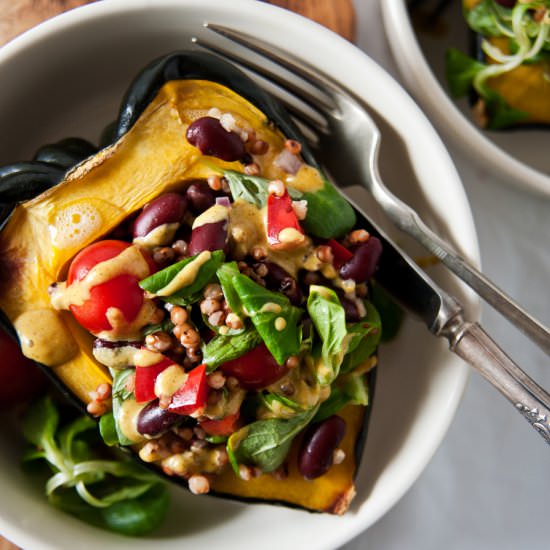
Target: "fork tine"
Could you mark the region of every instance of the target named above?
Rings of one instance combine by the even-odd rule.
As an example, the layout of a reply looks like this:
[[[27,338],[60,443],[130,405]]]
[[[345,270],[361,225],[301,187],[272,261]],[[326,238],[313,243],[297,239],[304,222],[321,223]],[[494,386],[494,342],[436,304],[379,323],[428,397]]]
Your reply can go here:
[[[332,91],[333,87],[329,80],[316,73],[311,66],[305,64],[289,52],[285,52],[279,49],[245,33],[238,32],[223,26],[205,22],[204,27],[242,46],[277,65],[285,70],[294,78],[299,77],[317,91],[317,95],[312,94],[305,90],[301,82],[299,86],[290,78],[285,78],[279,74],[275,74],[259,64],[252,63],[249,59],[237,58],[243,66],[252,66],[257,73],[274,82],[293,93],[312,108],[318,110],[321,115],[326,116],[326,113],[336,114],[338,110],[337,104],[328,90]],[[237,56],[232,52],[228,52],[214,46],[217,52],[227,56]]]
[[[210,43],[195,37],[191,40],[195,44],[238,65],[242,68],[246,69],[257,75],[271,84],[277,84],[270,91],[271,95],[275,96],[295,118],[299,119],[302,124],[307,126],[310,132],[328,134],[329,130],[326,114],[321,111],[319,106],[313,105],[302,97],[298,97],[289,90],[290,83],[283,79],[279,78],[257,65],[231,52],[221,49]],[[299,91],[301,96],[309,94],[295,88]]]

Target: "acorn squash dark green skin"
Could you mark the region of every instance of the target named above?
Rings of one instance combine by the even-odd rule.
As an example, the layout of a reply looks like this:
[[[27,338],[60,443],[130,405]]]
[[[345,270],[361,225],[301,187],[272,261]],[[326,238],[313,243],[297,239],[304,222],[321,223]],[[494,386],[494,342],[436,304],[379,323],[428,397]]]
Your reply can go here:
[[[118,118],[110,133],[113,143],[128,132],[165,83],[172,80],[200,79],[213,81],[228,87],[259,108],[278,129],[288,138],[299,140],[302,145],[302,156],[307,163],[319,169],[319,165],[296,127],[280,104],[267,94],[245,75],[227,62],[209,54],[193,52],[177,52],[161,58],[148,65],[135,79],[125,95]],[[37,153],[34,160],[0,168],[0,204],[4,205],[3,214],[6,221],[13,204],[30,199],[63,180],[65,173],[97,150],[93,145],[78,138],[70,138],[54,144],[42,147]],[[355,466],[359,464],[365,440],[374,391],[375,368],[368,373],[369,393],[369,403],[362,424],[354,436]],[[348,217],[346,232],[355,225],[356,215],[353,209],[327,181],[326,187],[316,193],[326,193],[329,200],[334,200],[338,205],[337,211],[343,211]],[[42,368],[73,403],[85,412],[85,405],[72,394],[58,377],[47,367]],[[224,491],[221,496],[238,500],[268,502],[289,505],[283,498],[278,501],[240,497]],[[0,324],[14,337],[15,332],[7,317],[0,315]],[[325,507],[325,511],[338,513],[336,504]],[[365,220],[361,218],[361,226],[370,230],[372,226]],[[171,476],[171,480],[187,486],[185,481]],[[289,504],[310,509],[307,505]]]

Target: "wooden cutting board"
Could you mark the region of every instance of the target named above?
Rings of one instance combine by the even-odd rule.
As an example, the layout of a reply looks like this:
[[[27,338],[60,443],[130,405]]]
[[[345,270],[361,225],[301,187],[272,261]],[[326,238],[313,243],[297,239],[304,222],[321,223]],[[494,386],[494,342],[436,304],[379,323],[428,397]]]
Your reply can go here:
[[[26,30],[35,26],[41,22],[58,14],[76,7],[96,1],[97,0],[12,0],[2,7],[3,13],[0,19],[0,46]],[[296,12],[324,25],[351,41],[355,39],[356,20],[352,0],[270,0],[270,3]],[[19,548],[0,536],[0,550],[20,550]]]

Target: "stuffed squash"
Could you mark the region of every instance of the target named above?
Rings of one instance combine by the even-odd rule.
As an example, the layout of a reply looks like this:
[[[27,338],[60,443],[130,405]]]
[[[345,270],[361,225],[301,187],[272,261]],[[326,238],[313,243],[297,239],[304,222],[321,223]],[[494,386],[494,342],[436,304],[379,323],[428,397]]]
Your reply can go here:
[[[98,419],[106,443],[130,447],[141,459],[200,494],[209,492],[239,498],[283,503],[338,514],[345,512],[355,492],[353,481],[366,428],[365,411],[372,397],[372,382],[381,327],[379,314],[369,299],[369,284],[382,251],[380,241],[357,225],[354,211],[329,183],[289,118],[271,98],[233,67],[210,55],[187,52],[172,54],[152,63],[137,77],[127,93],[110,144],[99,151],[74,138],[42,149],[40,159],[0,169],[0,193],[4,202],[16,203],[0,234],[0,307],[15,331],[25,354],[39,363]]]

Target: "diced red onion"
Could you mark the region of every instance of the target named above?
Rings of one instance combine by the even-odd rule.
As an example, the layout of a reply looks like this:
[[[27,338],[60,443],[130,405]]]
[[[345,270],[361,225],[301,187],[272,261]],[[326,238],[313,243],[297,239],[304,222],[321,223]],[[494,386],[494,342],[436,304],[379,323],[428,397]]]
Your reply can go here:
[[[223,197],[216,197],[216,205],[220,205],[225,207],[228,208],[232,205],[231,204],[229,197],[225,196],[221,196]]]
[[[291,175],[295,175],[299,170],[303,163],[297,155],[290,153],[287,149],[283,149],[279,155],[275,158],[274,163],[280,168]]]

